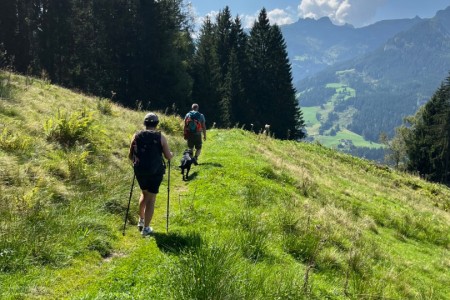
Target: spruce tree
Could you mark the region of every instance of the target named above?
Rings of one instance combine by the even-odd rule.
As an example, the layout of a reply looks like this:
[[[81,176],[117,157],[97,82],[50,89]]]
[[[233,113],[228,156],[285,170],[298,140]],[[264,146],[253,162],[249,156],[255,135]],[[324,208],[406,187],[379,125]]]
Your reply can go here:
[[[271,82],[273,79],[269,72],[270,63],[271,63],[268,53],[270,36],[270,25],[267,16],[266,10],[263,8],[251,29],[248,44],[248,50],[250,66],[250,71],[251,79],[249,83],[249,104],[253,112],[253,116],[255,119],[251,121],[255,126],[255,128],[260,130],[265,126],[263,125],[272,122],[271,114],[272,110],[271,104],[272,98]]]
[[[13,45],[11,49],[8,49],[14,57],[14,66],[16,70],[23,73],[27,73],[31,70],[32,71],[38,67],[37,56],[37,52],[39,47],[37,38],[38,34],[39,19],[42,13],[43,6],[40,1],[26,0],[16,0],[16,13],[15,36]]]
[[[289,60],[285,42],[280,29],[276,24],[271,27],[270,46],[268,50],[268,54],[272,61],[270,68],[270,73],[273,78],[271,88],[273,92],[272,107],[278,109],[273,109],[271,124],[271,130],[277,136],[284,139],[300,139],[304,137],[303,129],[304,125],[303,116],[296,98],[296,92],[293,86],[293,82],[291,67]]]
[[[215,51],[217,56],[218,72],[219,85],[218,89],[220,98],[219,101],[220,115],[218,125],[222,127],[229,127],[232,121],[232,107],[231,109],[232,102],[230,89],[232,80],[228,71],[229,67],[233,41],[231,39],[232,24],[230,11],[227,5],[217,16],[216,22],[217,24],[215,34]]]
[[[72,18],[72,1],[47,0],[43,1],[42,14],[40,19],[39,44],[39,59],[42,69],[48,73],[52,81],[62,85],[69,86],[71,85],[70,69],[74,55],[72,51],[74,46],[73,39],[74,31],[72,25],[74,21]]]
[[[221,112],[221,125],[225,127],[230,127],[238,124],[247,125],[253,112],[253,108],[250,107],[246,91],[249,84],[249,63],[247,50],[248,38],[242,27],[240,18],[236,17],[233,21],[227,7],[218,19],[217,41],[218,39],[218,58],[222,57],[218,64],[222,66],[220,70],[221,81],[220,90],[221,98],[220,102]]]
[[[222,127],[231,127],[240,121],[237,115],[237,111],[239,108],[239,104],[241,100],[242,102],[243,89],[241,81],[241,75],[238,63],[237,55],[234,49],[232,49],[229,60],[228,66],[227,68],[228,70],[223,82],[221,89],[221,101]]]
[[[229,65],[229,73],[233,74],[235,89],[231,102],[232,114],[233,118],[230,120],[234,123],[239,123],[246,126],[249,130],[252,119],[254,119],[253,114],[253,110],[250,104],[248,94],[251,80],[249,60],[247,51],[248,47],[248,36],[243,29],[240,18],[237,16],[232,24],[231,32],[232,50]]]
[[[219,122],[220,117],[220,109],[219,104],[220,102],[219,87],[220,78],[217,57],[215,37],[216,25],[212,23],[211,19],[207,17],[204,22],[200,31],[200,35],[198,40],[197,49],[194,56],[192,69],[191,72],[194,82],[192,92],[192,97],[193,101],[199,104],[202,111],[208,119],[208,123]]]
[[[223,80],[228,72],[228,65],[230,57],[232,47],[231,32],[232,28],[231,15],[228,5],[217,15],[216,38],[215,37],[216,44],[216,50],[221,80]]]
[[[6,51],[6,53],[14,53],[15,45],[15,35],[17,22],[16,11],[16,0],[2,0],[0,3],[0,51]],[[9,60],[6,56],[5,61]]]
[[[408,128],[409,134],[405,135],[406,151],[408,158],[408,163],[407,167],[409,171],[417,172],[422,176],[430,180],[445,183],[449,183],[450,139],[450,80],[448,77],[446,82],[442,84],[425,106],[421,108],[411,120]]]
[[[249,41],[249,52],[250,64],[252,68],[251,73],[254,80],[250,96],[252,104],[258,111],[255,112],[257,126],[262,128],[265,123],[271,125],[271,130],[277,138],[286,139],[300,139],[304,137],[303,129],[304,125],[302,114],[295,96],[295,90],[292,83],[292,78],[291,67],[288,58],[285,41],[279,28],[277,25],[271,26],[267,17],[265,9],[262,9],[257,20],[251,29]]]
[[[160,109],[170,108],[174,105],[179,108],[184,108],[189,105],[192,87],[192,80],[188,73],[188,66],[194,52],[193,42],[190,35],[189,28],[185,13],[182,9],[182,0],[161,0],[159,1],[153,1],[156,5],[156,15],[153,25],[154,42],[151,46],[156,54],[156,60],[153,62],[155,67],[149,74],[156,84],[153,85],[153,91],[146,95],[155,103],[151,106]]]
[[[433,179],[444,183],[448,183],[450,179],[450,168],[449,164],[450,160],[450,76],[449,76],[439,90],[437,96],[440,100],[440,108],[434,117],[435,127],[433,131],[433,136],[437,137],[434,141],[433,149],[434,151],[432,159],[432,163],[434,170]]]
[[[422,176],[426,176],[431,173],[430,152],[430,138],[431,119],[429,111],[430,105],[427,107],[423,107],[415,114],[414,118],[410,118],[407,127],[409,130],[409,134],[405,135],[405,143],[407,146],[406,152],[408,156],[407,170],[418,173]],[[434,102],[434,98],[432,98],[429,103]]]
[[[108,42],[104,21],[111,12],[108,5],[112,1],[104,0],[72,0],[72,6],[73,46],[73,51],[71,76],[72,86],[80,89],[88,93],[109,98],[114,89],[112,85],[114,73],[112,72],[111,51]]]

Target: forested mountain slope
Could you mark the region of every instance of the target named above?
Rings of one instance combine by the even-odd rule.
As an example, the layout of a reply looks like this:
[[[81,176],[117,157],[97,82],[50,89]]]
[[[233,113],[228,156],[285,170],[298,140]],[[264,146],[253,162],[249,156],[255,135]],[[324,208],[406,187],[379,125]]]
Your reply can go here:
[[[430,99],[433,92],[437,89],[447,76],[450,69],[450,7],[445,10],[439,11],[434,18],[421,21],[408,30],[397,34],[386,42],[375,51],[360,57],[332,67],[316,76],[304,80],[296,86],[300,94],[300,103],[303,108],[331,105],[331,111],[339,115],[330,114],[335,118],[329,121],[325,131],[340,125],[339,129],[347,129],[362,136],[367,140],[377,142],[382,131],[392,136],[395,128],[401,124],[404,117],[415,113],[420,106]],[[322,114],[321,125],[326,124],[329,118],[326,114]],[[321,131],[326,135],[330,133]]]
[[[138,192],[135,186],[126,235],[122,237],[122,226],[132,180],[131,167],[126,157],[131,136],[140,127],[145,112],[127,110],[103,99],[93,98],[51,85],[46,81],[0,72],[0,299],[345,299],[349,298],[430,299],[445,299],[449,297],[450,190],[445,187],[313,144],[277,140],[240,129],[220,130],[210,128],[199,165],[192,168],[190,181],[183,182],[176,166],[184,145],[179,117],[160,114],[161,126],[176,154],[171,167],[171,186],[167,189],[167,174],[160,189],[153,226],[157,234],[143,239],[135,228]],[[169,233],[165,230],[166,202],[170,198]]]
[[[355,28],[351,25],[338,26],[333,24],[328,17],[324,17],[318,20],[310,19],[300,19],[295,23],[287,25],[281,26],[282,31],[285,38],[289,55],[292,65],[292,69],[295,81],[297,82],[307,77],[312,76],[321,71],[340,62],[346,61],[371,52],[383,45],[386,41],[402,31],[408,30],[416,24],[423,20],[419,18],[409,19],[389,20],[381,21],[371,25],[360,28]]]

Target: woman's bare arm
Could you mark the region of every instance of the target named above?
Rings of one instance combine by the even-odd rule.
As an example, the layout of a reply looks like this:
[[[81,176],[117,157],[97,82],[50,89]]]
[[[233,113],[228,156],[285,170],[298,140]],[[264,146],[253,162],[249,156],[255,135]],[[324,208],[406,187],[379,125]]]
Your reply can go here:
[[[172,159],[173,157],[173,153],[170,151],[167,140],[164,135],[161,135],[161,142],[163,150],[164,157],[168,160]]]
[[[135,139],[135,135],[134,135],[130,145],[129,151],[128,158],[133,161],[134,159],[134,155]]]

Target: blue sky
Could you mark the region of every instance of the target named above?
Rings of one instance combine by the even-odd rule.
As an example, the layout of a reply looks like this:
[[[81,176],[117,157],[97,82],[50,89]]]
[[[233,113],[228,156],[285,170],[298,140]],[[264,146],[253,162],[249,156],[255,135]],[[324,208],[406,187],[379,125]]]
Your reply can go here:
[[[238,15],[242,18],[244,26],[250,27],[261,8],[265,7],[268,12],[268,16],[272,23],[276,23],[280,25],[288,24],[297,21],[299,17],[319,18],[327,15],[336,24],[341,24],[348,23],[358,27],[368,25],[380,20],[387,19],[412,18],[416,16],[423,18],[433,17],[438,10],[444,9],[450,5],[450,0],[275,0],[263,0],[259,1],[243,0],[186,0],[186,2],[190,2],[197,18],[197,22],[201,23],[206,14],[214,16],[220,10],[228,5],[233,16]]]

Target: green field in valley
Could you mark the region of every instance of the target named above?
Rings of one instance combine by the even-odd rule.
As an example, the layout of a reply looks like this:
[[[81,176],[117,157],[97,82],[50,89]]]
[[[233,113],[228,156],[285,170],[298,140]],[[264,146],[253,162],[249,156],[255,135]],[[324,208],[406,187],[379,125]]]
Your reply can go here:
[[[384,147],[384,145],[366,140],[360,135],[350,131],[346,127],[351,121],[351,117],[354,112],[352,109],[338,114],[339,118],[335,125],[339,125],[340,129],[336,133],[336,135],[324,134],[321,135],[319,131],[322,122],[317,119],[318,114],[324,120],[326,120],[329,113],[333,111],[335,103],[338,99],[345,101],[356,96],[356,91],[344,84],[340,83],[328,83],[325,88],[335,89],[336,93],[324,106],[301,107],[308,135],[326,147],[335,148],[339,145],[344,143],[344,140],[351,141],[354,146],[359,147],[365,147],[375,149]]]

